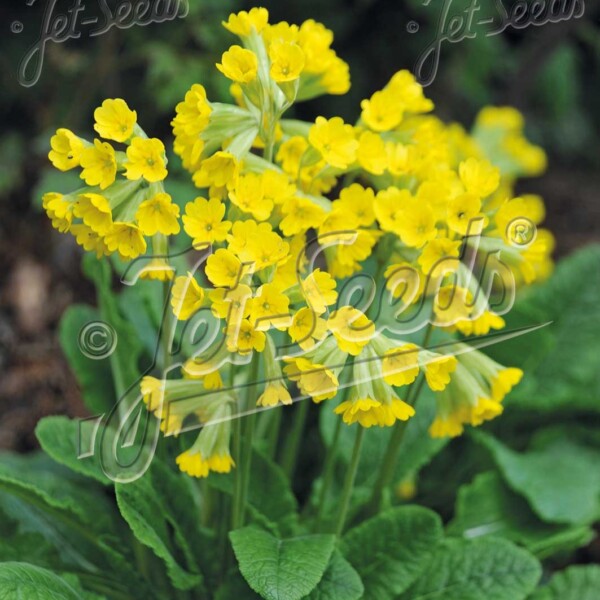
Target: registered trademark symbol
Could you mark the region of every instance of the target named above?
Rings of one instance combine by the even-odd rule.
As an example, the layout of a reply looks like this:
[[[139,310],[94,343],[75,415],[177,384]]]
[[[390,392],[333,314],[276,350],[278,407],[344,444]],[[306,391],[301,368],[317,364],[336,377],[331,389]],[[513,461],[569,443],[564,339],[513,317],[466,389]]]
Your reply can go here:
[[[23,24],[19,21],[14,21],[11,25],[11,31],[16,34],[18,34],[22,32],[24,28]]]
[[[511,245],[521,247],[529,246],[535,239],[537,235],[537,229],[535,224],[530,220],[523,217],[513,219],[507,226],[506,235]]]
[[[418,23],[415,21],[409,21],[411,22],[407,23],[406,28],[409,33],[416,33],[418,32],[420,27]]]

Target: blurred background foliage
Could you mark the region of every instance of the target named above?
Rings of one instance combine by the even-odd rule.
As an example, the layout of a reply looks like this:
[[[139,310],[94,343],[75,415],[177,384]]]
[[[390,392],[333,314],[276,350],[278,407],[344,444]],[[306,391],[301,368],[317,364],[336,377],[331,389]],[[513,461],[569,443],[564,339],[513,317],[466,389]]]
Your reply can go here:
[[[36,86],[23,87],[17,79],[20,64],[30,47],[39,40],[45,10],[54,5],[53,15],[65,14],[74,0],[15,0],[0,7],[0,17],[4,27],[0,95],[2,130],[0,141],[0,378],[0,447],[27,449],[36,443],[31,433],[38,418],[52,411],[78,415],[81,409],[77,388],[56,347],[55,328],[65,307],[77,301],[94,302],[94,288],[81,277],[79,252],[68,237],[55,234],[39,208],[44,190],[67,191],[71,186],[68,175],[53,173],[46,158],[50,136],[59,125],[91,136],[93,110],[105,97],[123,97],[138,113],[141,124],[151,135],[171,141],[170,122],[176,105],[193,82],[204,84],[211,100],[228,100],[228,81],[213,68],[224,50],[236,40],[219,24],[231,12],[249,8],[255,3],[238,0],[191,0],[187,18],[123,29],[114,27],[101,36],[89,37],[93,27],[80,22],[96,16],[103,23],[102,5],[114,7],[122,2],[91,0],[80,3],[78,38],[47,44],[42,75]],[[543,194],[548,208],[547,226],[557,234],[559,256],[599,238],[600,140],[600,3],[587,0],[583,18],[519,30],[509,27],[502,35],[488,36],[489,26],[473,27],[476,37],[442,45],[439,72],[426,92],[436,102],[436,113],[444,119],[458,121],[469,127],[479,109],[487,104],[516,106],[525,113],[528,137],[548,150],[549,170],[543,177],[521,183],[519,190]],[[455,16],[471,6],[471,0],[264,0],[272,19],[300,23],[309,17],[322,22],[335,33],[334,50],[351,65],[352,87],[348,95],[323,97],[296,107],[294,116],[312,121],[318,115],[340,115],[352,123],[358,116],[361,100],[383,86],[397,69],[413,69],[419,57],[436,38],[444,5]],[[174,156],[168,166],[174,176],[169,190],[182,203],[194,197],[194,189]],[[478,0],[477,20],[497,16],[501,0]],[[20,33],[12,32],[17,21],[24,26]],[[411,21],[419,24],[416,33],[409,32]],[[508,9],[513,1],[503,0],[502,5]]]

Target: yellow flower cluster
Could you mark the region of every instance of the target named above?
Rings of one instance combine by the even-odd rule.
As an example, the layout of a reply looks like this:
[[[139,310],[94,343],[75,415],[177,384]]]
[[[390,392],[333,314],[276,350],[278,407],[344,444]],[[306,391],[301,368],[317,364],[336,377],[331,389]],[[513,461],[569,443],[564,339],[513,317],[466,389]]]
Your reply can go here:
[[[486,108],[478,116],[472,135],[456,124],[447,125],[430,113],[434,107],[409,71],[396,72],[386,87],[363,101],[357,123],[319,116],[313,124],[282,118],[291,104],[326,93],[341,94],[349,89],[348,66],[331,50],[332,32],[311,20],[298,26],[284,22],[272,24],[264,7],[231,15],[224,26],[241,41],[224,53],[216,68],[232,82],[233,104],[210,102],[202,85],[194,84],[176,108],[173,126],[175,152],[201,192],[182,212],[182,226],[192,248],[212,250],[200,268],[175,278],[171,291],[171,309],[178,320],[187,321],[202,310],[221,323],[213,348],[186,360],[181,381],[147,379],[142,386],[143,397],[168,434],[177,434],[187,418],[206,424],[193,447],[176,459],[182,470],[194,476],[227,471],[234,465],[229,454],[230,417],[246,411],[236,388],[261,372],[262,389],[251,399],[259,408],[291,403],[294,390],[319,402],[339,398],[334,410],[348,424],[385,427],[412,418],[416,409],[406,387],[422,376],[437,398],[437,414],[429,432],[434,436],[454,436],[502,413],[502,400],[523,374],[519,369],[504,368],[471,347],[456,342],[463,336],[479,336],[505,326],[495,297],[508,297],[518,285],[546,276],[551,270],[552,234],[537,227],[544,218],[544,204],[538,196],[513,197],[516,176],[538,174],[546,161],[542,150],[525,140],[521,115],[510,108]],[[146,252],[146,235],[168,256],[167,237],[179,232],[179,210],[159,183],[167,176],[163,144],[144,135],[136,124],[136,116],[122,100],[107,100],[96,113],[96,129],[103,138],[127,144],[126,152],[116,152],[108,142],[89,142],[62,128],[52,140],[51,161],[61,170],[79,167],[88,187],[69,195],[47,194],[43,203],[56,228],[74,233],[79,243],[100,255],[116,251],[128,260]],[[376,292],[358,298],[353,289],[369,287],[365,272],[376,273]],[[165,406],[184,394],[189,398],[167,412]],[[431,332],[444,342],[427,348]]]
[[[149,138],[138,125],[136,112],[130,109],[123,99],[107,99],[94,113],[96,132],[107,141],[95,139],[91,142],[64,128],[58,129],[51,141],[50,161],[60,172],[80,168],[80,176],[86,186],[67,194],[50,192],[44,195],[43,205],[55,228],[64,233],[70,232],[85,250],[94,252],[100,257],[116,253],[124,260],[134,259],[146,253],[148,247],[147,238],[151,239],[154,255],[165,254],[168,236],[178,234],[180,230],[180,208],[165,191],[162,183],[167,177],[165,146],[159,139]],[[164,280],[172,277],[172,272],[165,259],[155,259],[150,266],[141,273],[142,277]],[[125,149],[119,150],[111,142],[123,145]]]

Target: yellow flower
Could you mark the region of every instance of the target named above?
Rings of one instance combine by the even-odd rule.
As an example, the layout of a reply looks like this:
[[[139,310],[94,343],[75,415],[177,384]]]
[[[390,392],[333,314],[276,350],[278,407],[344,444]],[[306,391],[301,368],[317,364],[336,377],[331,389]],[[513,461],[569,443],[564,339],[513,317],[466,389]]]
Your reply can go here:
[[[269,231],[259,238],[252,238],[248,240],[244,247],[238,254],[239,258],[245,263],[251,263],[255,271],[259,271],[268,267],[279,264],[288,259],[289,244],[282,239],[276,232]]]
[[[472,194],[466,193],[455,197],[450,200],[447,210],[447,222],[450,229],[461,235],[481,233],[482,229],[487,225],[487,217],[481,211],[481,202],[479,198]]]
[[[285,236],[292,236],[305,231],[311,228],[316,228],[320,226],[324,219],[326,214],[323,208],[306,198],[294,196],[284,202],[281,211],[284,217],[279,226]]]
[[[500,183],[500,171],[487,161],[470,158],[459,165],[459,176],[467,192],[483,199],[496,191]]]
[[[404,109],[403,105],[398,96],[387,90],[383,90],[373,94],[369,100],[363,100],[361,103],[362,112],[361,117],[368,127],[375,131],[380,132],[390,131],[399,125],[402,120]]]
[[[439,327],[451,327],[464,320],[469,320],[473,309],[473,297],[471,293],[468,289],[455,285],[447,285],[440,288],[435,295],[433,307],[435,318],[435,325]]]
[[[145,253],[147,247],[142,233],[138,227],[131,223],[115,222],[104,238],[105,243],[110,252],[118,251],[120,257],[124,260],[137,258],[141,254]]]
[[[228,237],[228,249],[238,256],[243,256],[248,245],[254,239],[259,239],[272,232],[272,226],[268,223],[262,223],[258,224],[255,220],[250,219],[245,221],[238,221],[234,222],[231,233]]]
[[[216,65],[218,69],[227,77],[233,81],[239,83],[247,83],[252,82],[256,78],[258,71],[258,61],[256,55],[251,51],[243,48],[237,45],[234,45],[222,55],[222,62]]]
[[[341,350],[355,356],[359,354],[364,346],[375,336],[375,325],[359,310],[350,306],[344,306],[333,313],[328,320],[328,327],[335,337]]]
[[[239,284],[232,289],[224,288],[217,288],[209,292],[209,296],[211,301],[211,310],[214,316],[222,319],[226,319],[230,322],[238,322],[243,318],[247,318],[250,314],[252,291],[250,287],[244,284]]]
[[[194,174],[193,179],[197,187],[206,187],[213,185],[219,187],[225,186],[236,177],[239,170],[239,164],[235,156],[228,152],[222,151],[219,151],[203,161],[199,170]]]
[[[250,35],[253,29],[259,34],[267,25],[269,16],[267,9],[260,7],[254,7],[249,12],[241,11],[236,14],[232,13],[229,17],[228,21],[222,23],[227,30],[236,35],[244,37]]]
[[[303,137],[299,136],[292,136],[281,144],[276,155],[276,160],[280,163],[283,170],[289,175],[295,179],[298,175],[299,169],[302,158],[309,145],[307,140]]]
[[[140,384],[140,390],[142,394],[142,398],[148,409],[148,410],[153,412],[159,409],[163,401],[165,389],[165,381],[149,376],[144,376]]]
[[[369,131],[364,131],[359,138],[359,146],[357,152],[357,159],[361,167],[370,173],[376,175],[382,175],[388,167],[389,160],[386,145],[380,135]]]
[[[395,143],[390,141],[385,144],[387,159],[387,167],[390,173],[395,176],[400,176],[410,172],[412,163],[408,147],[400,143]]]
[[[526,245],[534,240],[536,232],[535,226],[543,221],[545,214],[545,210],[543,202],[539,196],[531,195],[514,198],[503,202],[499,207],[494,217],[495,223],[498,230],[498,234],[503,237],[507,244],[522,243]]]
[[[297,383],[299,389],[303,395],[309,396],[316,402],[320,402],[324,400],[332,398],[336,395],[339,384],[338,378],[334,371],[321,364],[311,363],[308,359],[302,358],[297,358],[293,359],[288,359],[288,365],[284,368],[284,372],[289,379]]]
[[[99,235],[86,225],[84,224],[75,224],[71,226],[70,231],[76,239],[77,244],[83,247],[87,251],[92,251],[96,253],[97,258],[110,255],[110,251],[106,245],[103,237]]]
[[[394,98],[401,99],[402,104],[407,112],[417,114],[426,113],[434,109],[434,103],[423,95],[423,88],[416,80],[413,74],[407,70],[401,70],[394,75],[386,87],[391,93]]]
[[[61,171],[67,171],[80,165],[81,154],[84,148],[84,142],[68,129],[61,128],[57,130],[55,135],[51,139],[51,150],[48,155],[50,161],[52,162],[53,166]]]
[[[375,194],[371,188],[365,188],[358,184],[352,184],[352,185],[340,191],[340,198],[333,203],[333,209],[339,208],[343,211],[347,211],[356,217],[357,225],[363,227],[369,227],[374,223],[375,219],[374,205],[375,201]]]
[[[197,247],[207,244],[224,241],[232,225],[230,221],[223,221],[226,208],[224,203],[215,198],[208,200],[198,196],[194,201],[186,204],[183,220],[185,232],[193,239],[193,245]]]
[[[73,212],[75,216],[82,219],[85,225],[89,226],[92,230],[102,236],[106,234],[112,226],[113,222],[110,204],[106,198],[99,194],[88,193],[79,195],[77,200],[73,208]]]
[[[322,24],[314,21],[313,19],[308,19],[301,24],[298,34],[298,41],[306,56],[306,71],[310,73],[321,73],[329,67],[329,62],[325,59],[329,57],[327,52],[333,41],[333,33]]]
[[[269,57],[271,61],[270,74],[272,79],[278,83],[294,81],[300,76],[305,64],[305,56],[303,51],[297,43],[274,40],[269,47]]]
[[[224,287],[235,288],[242,275],[242,263],[232,252],[226,249],[218,249],[215,253],[208,257],[205,271],[207,276],[213,285],[220,287]]]
[[[292,42],[296,42],[298,38],[299,30],[297,25],[283,21],[278,23],[267,26],[263,32],[263,38],[267,47],[269,47],[274,41]]]
[[[327,334],[327,323],[324,319],[320,318],[314,310],[308,307],[303,307],[295,313],[292,323],[288,329],[288,333],[291,339],[299,345],[301,349],[307,351],[311,349],[315,346],[315,342],[323,340]]]
[[[278,329],[283,329],[290,323],[289,306],[289,298],[284,294],[272,283],[268,283],[263,285],[258,289],[256,297],[252,299],[251,304],[250,321],[256,329],[262,331],[267,330],[272,326]]]
[[[180,209],[178,205],[172,202],[171,196],[165,193],[160,193],[151,198],[144,201],[138,207],[135,218],[142,233],[147,236],[152,236],[158,233],[165,235],[174,235],[178,234],[180,230],[179,220]]]
[[[201,308],[204,298],[204,292],[197,282],[192,274],[190,273],[186,276],[180,276],[176,278],[171,292],[171,305],[175,316],[180,320],[187,320],[196,312]]]
[[[388,426],[392,426],[397,420],[406,421],[415,414],[415,409],[405,402],[397,398],[392,399],[388,404],[372,398],[366,397],[353,400],[348,400],[343,402],[337,406],[334,412],[341,415],[344,422],[348,425],[358,422],[362,427],[369,428],[376,425],[381,427]]]
[[[53,227],[62,233],[68,232],[71,228],[74,212],[75,202],[69,197],[59,193],[50,192],[43,195],[42,203],[43,207],[51,221]]]
[[[238,178],[234,187],[230,191],[230,200],[243,211],[252,215],[256,220],[261,221],[268,219],[273,208],[273,203],[264,196],[263,178],[259,175],[254,173],[246,173]]]
[[[269,382],[266,387],[262,395],[258,398],[257,403],[258,406],[269,407],[277,406],[279,404],[289,405],[292,404],[292,399],[285,385],[280,380],[275,382]]]
[[[411,384],[417,378],[419,371],[419,365],[418,348],[415,344],[409,343],[396,348],[393,348],[385,352],[382,362],[382,371],[385,382],[394,386],[403,386]]]
[[[338,294],[336,290],[336,282],[330,274],[317,268],[306,277],[301,283],[302,291],[307,304],[313,310],[318,314],[322,314],[327,310],[327,306],[333,305],[337,300]]]
[[[263,191],[265,200],[272,202],[275,205],[282,205],[285,201],[293,196],[296,190],[296,186],[290,182],[288,175],[271,169],[267,169],[262,174]]]
[[[329,58],[327,68],[322,75],[319,83],[327,93],[335,95],[342,95],[348,92],[350,88],[350,79],[349,66],[346,62],[339,58],[333,50],[330,50],[326,53]]]
[[[420,353],[423,358],[421,365],[425,371],[426,381],[431,390],[436,391],[441,391],[447,386],[451,379],[450,375],[456,370],[458,362],[454,356],[447,356],[437,355],[428,351],[423,351]]]
[[[216,454],[208,457],[203,456],[201,452],[195,452],[188,450],[176,457],[176,462],[182,472],[197,478],[203,478],[208,476],[210,472],[225,473],[229,473],[235,464],[229,453],[220,455]],[[215,425],[210,426],[215,428]]]
[[[394,232],[402,224],[403,211],[404,207],[414,201],[413,197],[408,190],[400,189],[395,187],[391,187],[385,190],[381,190],[376,196],[374,203],[374,211],[382,230]]]
[[[127,160],[124,164],[126,170],[124,175],[131,180],[135,180],[143,178],[152,183],[161,181],[165,179],[167,175],[165,156],[165,148],[163,144],[160,140],[155,138],[147,139],[137,137],[132,140],[130,145],[127,149]]]
[[[182,136],[197,137],[204,131],[209,122],[212,109],[207,99],[205,88],[199,84],[194,84],[186,94],[184,100],[176,105],[176,116],[172,122],[173,131],[175,136]]]
[[[132,136],[137,119],[137,113],[129,108],[124,99],[105,99],[102,106],[96,109],[94,113],[95,123],[94,128],[101,137],[118,142],[125,142]]]
[[[352,126],[347,124],[339,117],[334,117],[328,120],[323,117],[317,117],[315,124],[310,128],[308,138],[312,146],[321,153],[324,160],[331,166],[341,169],[345,169],[356,160],[356,155],[358,147],[358,142],[355,138],[354,130]]]
[[[103,190],[110,186],[115,181],[117,169],[115,153],[114,149],[109,143],[98,140],[94,140],[94,145],[90,147],[83,149],[80,156],[80,161],[82,169],[81,178],[90,186],[98,186]]]
[[[485,310],[477,316],[470,315],[468,320],[458,320],[455,324],[455,328],[464,335],[474,335],[478,336],[487,334],[492,329],[498,330],[505,327],[505,322],[503,318],[490,311]]]
[[[266,342],[266,336],[264,332],[256,329],[247,319],[242,319],[239,325],[228,322],[227,331],[227,347],[230,352],[237,352],[241,354],[247,354],[254,350],[261,352],[264,350]]]
[[[165,282],[173,279],[174,275],[174,268],[169,263],[167,259],[158,257],[160,258],[154,258],[144,267],[140,273],[140,278],[147,280],[153,280]]]
[[[461,241],[453,241],[446,238],[438,238],[429,241],[423,249],[417,261],[421,268],[424,274],[428,274],[433,272],[434,276],[439,271],[440,275],[449,271],[450,263],[444,259],[451,258],[458,258],[461,245]],[[443,267],[443,273],[441,272]]]
[[[419,248],[437,236],[436,222],[434,212],[430,206],[416,199],[412,199],[404,204],[399,221],[394,228],[394,232],[398,234],[404,244],[410,247]]]

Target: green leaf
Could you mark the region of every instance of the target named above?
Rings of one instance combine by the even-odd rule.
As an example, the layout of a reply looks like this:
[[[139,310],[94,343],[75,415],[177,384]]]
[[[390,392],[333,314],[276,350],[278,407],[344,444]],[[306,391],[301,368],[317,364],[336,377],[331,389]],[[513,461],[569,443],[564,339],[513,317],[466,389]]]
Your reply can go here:
[[[597,600],[600,587],[600,566],[594,565],[586,566],[572,566],[554,575],[551,579],[549,584],[537,590],[533,595],[530,600]]]
[[[150,548],[165,564],[169,577],[176,588],[185,590],[200,586],[202,579],[186,538],[193,538],[198,524],[190,522],[190,516],[193,512],[194,502],[187,498],[186,490],[178,482],[178,478],[156,459],[151,468],[145,475],[130,483],[117,483],[115,487],[118,505],[122,515],[139,541]],[[175,542],[171,540],[170,529],[175,531]]]
[[[298,519],[298,508],[296,499],[292,492],[287,478],[279,466],[258,451],[254,450],[251,462],[248,497],[249,512],[260,524],[268,527],[275,526],[274,531],[284,534],[291,534],[295,530]],[[225,475],[215,474],[207,479],[207,483],[213,487],[228,494],[233,494],[235,473]]]
[[[106,580],[113,579],[127,581],[134,591],[132,597],[144,597],[148,590],[132,566],[132,557],[121,527],[122,522],[115,510],[114,504],[105,496],[103,490],[70,472],[43,455],[16,456],[5,453],[0,461],[0,510],[17,523],[19,534],[40,534],[54,549],[62,564],[90,573],[106,572]]]
[[[489,450],[508,485],[516,492],[526,497],[534,511],[543,520],[554,523],[573,524],[588,524],[597,519],[600,512],[600,473],[597,468],[600,452],[565,439],[556,438],[544,448],[522,453],[517,453],[486,433],[478,431],[473,433],[474,438],[482,442]]]
[[[547,282],[531,287],[506,317],[508,328],[552,321],[551,325],[511,341],[507,341],[490,348],[490,353],[501,362],[518,366],[525,370],[524,378],[507,399],[512,407],[540,411],[553,411],[561,408],[570,415],[574,410],[599,412],[600,408],[600,372],[596,358],[600,352],[600,278],[594,276],[600,271],[600,245],[588,247],[570,256],[559,263],[554,274]]]
[[[437,514],[427,509],[415,506],[407,506],[390,510],[369,520],[348,532],[343,539],[342,552],[359,574],[369,598],[373,600],[385,600],[401,593],[411,585],[425,567],[443,534],[441,520]]]
[[[398,600],[524,600],[535,587],[541,575],[541,568],[537,560],[526,551],[505,540],[492,538],[484,538],[470,541],[448,540],[439,547],[433,558],[414,585],[401,596]]]
[[[54,463],[47,457],[41,454],[28,455],[20,455],[9,453],[2,453],[0,463],[0,488],[35,504],[55,509],[66,515],[70,515],[82,523],[98,526],[110,532],[112,522],[110,504],[100,491],[89,485],[82,485],[82,480],[62,467]],[[96,511],[91,510],[92,505],[96,507]]]
[[[321,580],[308,597],[308,600],[359,600],[363,597],[364,589],[360,576],[338,551],[334,551],[329,564]]]
[[[470,484],[463,486],[459,489],[455,517],[447,528],[447,533],[471,539],[492,535],[505,538],[524,546],[539,558],[546,558],[560,552],[569,551],[585,545],[594,538],[594,530],[587,526],[563,526],[544,523],[533,512],[524,498],[511,491],[504,483],[498,473],[492,471],[479,474]]]
[[[109,411],[114,404],[116,398],[112,379],[109,358],[95,360],[83,354],[79,344],[79,338],[82,331],[87,324],[101,321],[100,316],[97,310],[85,305],[71,305],[64,313],[59,325],[59,338],[62,349],[79,384],[84,402],[92,413],[103,413]]]
[[[252,526],[230,532],[230,538],[242,574],[252,589],[266,600],[300,600],[313,591],[323,576],[332,554],[335,542],[335,535],[311,535],[281,540],[255,526]]]
[[[52,459],[78,473],[92,478],[105,485],[112,484],[111,480],[104,474],[96,452],[84,458],[79,458],[83,450],[88,450],[94,446],[91,439],[95,432],[95,423],[87,421],[76,421],[63,416],[53,416],[42,419],[38,424],[35,432],[42,448]]]
[[[81,595],[63,579],[50,571],[26,563],[12,562],[0,563],[0,600],[84,600]]]

